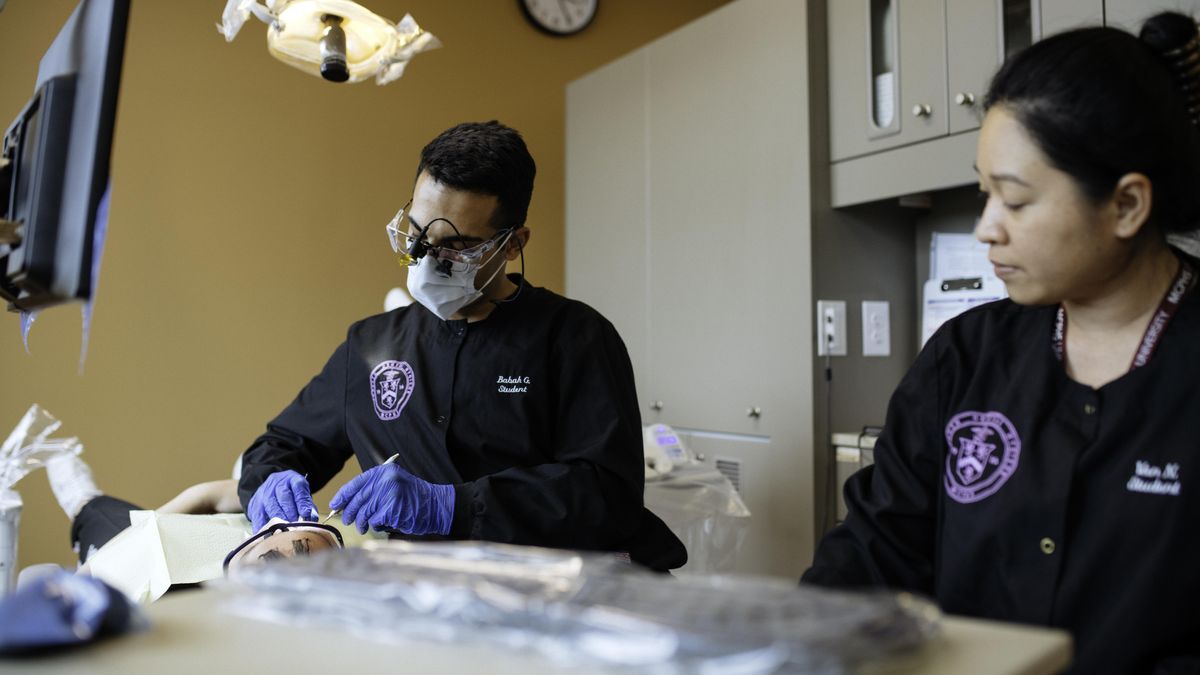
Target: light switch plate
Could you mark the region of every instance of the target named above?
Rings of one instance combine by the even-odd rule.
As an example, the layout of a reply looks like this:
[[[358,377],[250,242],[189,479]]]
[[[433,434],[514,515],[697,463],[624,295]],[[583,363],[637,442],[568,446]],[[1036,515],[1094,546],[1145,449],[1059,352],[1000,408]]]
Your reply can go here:
[[[846,303],[841,301],[818,300],[817,305],[817,320],[818,356],[825,356],[827,352],[832,356],[847,356]]]
[[[889,303],[885,301],[862,301],[862,322],[863,356],[890,356],[890,316]]]

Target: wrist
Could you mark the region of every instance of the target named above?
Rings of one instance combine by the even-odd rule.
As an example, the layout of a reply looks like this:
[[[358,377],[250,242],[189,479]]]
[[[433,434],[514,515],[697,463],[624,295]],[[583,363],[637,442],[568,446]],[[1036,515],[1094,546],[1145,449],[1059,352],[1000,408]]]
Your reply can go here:
[[[454,485],[445,484],[431,484],[435,504],[433,529],[436,534],[445,536],[450,534],[454,518],[456,497]]]

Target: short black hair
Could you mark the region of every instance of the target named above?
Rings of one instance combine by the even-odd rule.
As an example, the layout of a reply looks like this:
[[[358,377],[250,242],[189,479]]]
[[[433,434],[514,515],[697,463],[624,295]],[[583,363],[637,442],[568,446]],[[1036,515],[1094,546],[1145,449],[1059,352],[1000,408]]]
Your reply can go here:
[[[1115,28],[1083,28],[1054,35],[1031,45],[1009,59],[992,79],[984,104],[985,111],[998,104],[1012,112],[1054,166],[1070,175],[1094,203],[1111,196],[1120,177],[1133,171],[1148,176],[1154,189],[1150,221],[1165,233],[1195,229],[1200,223],[1200,134],[1190,115],[1185,82],[1179,82],[1166,54],[1185,46],[1197,33],[1193,19],[1170,11],[1148,19],[1140,38]]]
[[[519,132],[494,120],[486,122],[475,122],[459,124],[441,133],[423,148],[417,170],[417,177],[424,171],[437,181],[455,189],[497,197],[498,205],[490,223],[497,229],[517,228],[524,225],[532,194],[536,165]]]

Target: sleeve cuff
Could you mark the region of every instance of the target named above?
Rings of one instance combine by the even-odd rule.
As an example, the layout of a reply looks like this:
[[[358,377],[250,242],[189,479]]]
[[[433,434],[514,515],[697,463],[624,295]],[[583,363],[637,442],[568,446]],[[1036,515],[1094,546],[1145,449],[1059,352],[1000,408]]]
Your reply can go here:
[[[451,539],[458,540],[473,539],[472,533],[476,528],[474,527],[476,516],[473,495],[473,487],[470,483],[454,484],[454,509],[449,536]]]

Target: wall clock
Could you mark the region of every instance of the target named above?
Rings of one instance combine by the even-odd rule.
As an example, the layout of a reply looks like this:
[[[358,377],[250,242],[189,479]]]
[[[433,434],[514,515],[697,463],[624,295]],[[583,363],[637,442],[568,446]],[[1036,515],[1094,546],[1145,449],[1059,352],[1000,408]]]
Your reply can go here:
[[[567,36],[576,34],[591,24],[595,16],[599,0],[517,0],[528,20],[541,30],[556,36]]]

